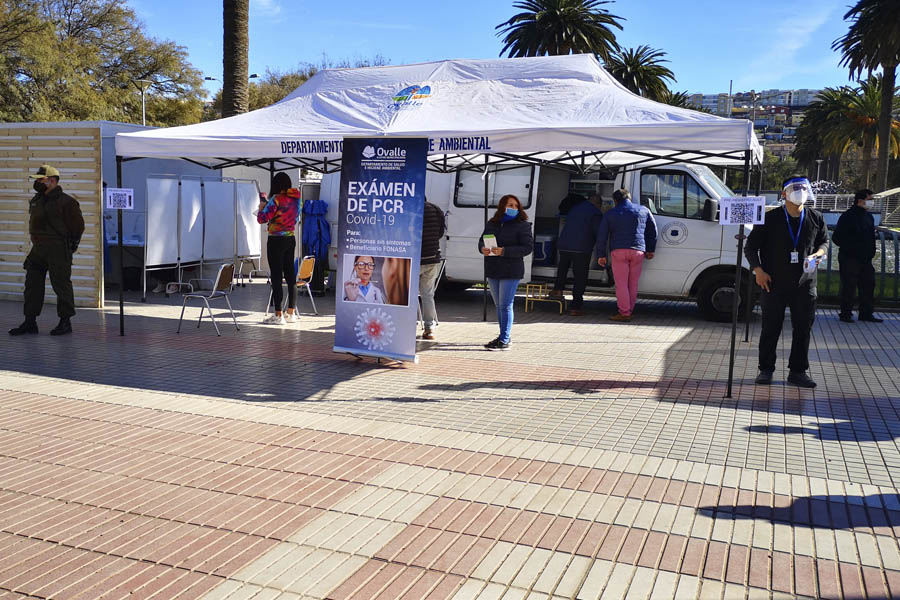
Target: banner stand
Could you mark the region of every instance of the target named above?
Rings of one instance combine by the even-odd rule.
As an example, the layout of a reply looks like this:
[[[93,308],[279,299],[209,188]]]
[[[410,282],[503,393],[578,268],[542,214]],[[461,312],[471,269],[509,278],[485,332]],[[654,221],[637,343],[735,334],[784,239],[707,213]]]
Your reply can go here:
[[[336,266],[334,351],[361,357],[373,357],[380,364],[382,359],[419,363],[416,348],[418,292],[428,142],[427,138],[382,138],[344,138],[338,212],[338,261]]]

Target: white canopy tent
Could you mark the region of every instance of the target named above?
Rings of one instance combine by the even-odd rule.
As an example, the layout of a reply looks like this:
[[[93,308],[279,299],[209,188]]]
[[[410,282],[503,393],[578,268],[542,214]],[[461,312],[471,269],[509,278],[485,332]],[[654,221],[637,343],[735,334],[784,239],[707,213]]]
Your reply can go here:
[[[217,168],[239,165],[253,165],[274,170],[300,167],[325,172],[339,170],[343,137],[429,137],[429,165],[433,170],[450,171],[459,168],[484,168],[486,162],[499,167],[527,164],[557,165],[584,171],[613,166],[675,162],[714,164],[761,163],[762,151],[749,121],[729,119],[654,102],[633,94],[612,78],[591,54],[490,60],[452,60],[400,66],[322,70],[277,104],[237,116],[199,124],[116,135],[116,147],[118,156],[183,158]]]

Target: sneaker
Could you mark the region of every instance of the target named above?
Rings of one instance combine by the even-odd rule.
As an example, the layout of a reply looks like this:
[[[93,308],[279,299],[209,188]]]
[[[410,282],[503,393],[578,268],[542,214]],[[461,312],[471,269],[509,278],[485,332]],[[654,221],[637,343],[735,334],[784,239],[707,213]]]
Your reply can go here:
[[[484,346],[489,350],[508,350],[510,347],[510,343],[503,342],[498,338],[490,342]]]
[[[618,322],[627,322],[632,319],[631,315],[625,315],[621,313],[617,313],[610,316],[610,320]]]
[[[755,380],[756,385],[771,385],[773,378],[773,371],[765,370],[760,370],[760,371]]]
[[[433,340],[436,338],[435,337],[432,330],[426,328],[423,333],[422,335],[422,339],[425,340]]]
[[[876,317],[873,315],[867,315],[865,316],[860,316],[858,319],[859,321],[864,322],[882,323],[883,319]]]
[[[28,334],[38,334],[39,332],[36,321],[32,319],[26,319],[22,324],[8,331],[9,335],[14,336],[18,336]]]
[[[838,319],[842,322],[850,323],[854,322],[854,319],[852,315],[848,314],[840,314]]]
[[[300,317],[299,317],[298,313],[294,312],[295,313],[283,313],[283,315],[287,323],[296,323],[300,321]]]
[[[787,382],[799,387],[808,388],[814,388],[818,385],[804,372],[792,372],[788,375]]]
[[[58,336],[72,333],[73,330],[69,318],[62,318],[54,329],[51,330],[50,335],[54,336]]]
[[[156,286],[151,290],[151,293],[159,293],[166,292],[167,288],[167,285],[161,282],[158,282]]]
[[[283,315],[272,314],[265,318],[262,322],[263,324],[278,325],[284,325],[287,323]]]

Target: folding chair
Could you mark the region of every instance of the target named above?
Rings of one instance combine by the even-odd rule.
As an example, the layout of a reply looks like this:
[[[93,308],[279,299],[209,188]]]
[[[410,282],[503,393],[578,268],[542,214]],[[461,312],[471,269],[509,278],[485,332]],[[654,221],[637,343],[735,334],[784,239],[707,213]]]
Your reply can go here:
[[[297,275],[296,283],[299,293],[301,288],[306,288],[315,314],[317,315],[318,313],[311,290],[310,284],[314,271],[316,259],[313,255],[303,257],[302,262],[295,261],[295,271]],[[271,307],[273,298],[273,291],[270,290],[270,295],[268,299],[266,310],[266,316],[268,316],[270,307]],[[286,297],[282,302],[282,312],[285,309]]]
[[[235,267],[233,263],[225,264],[220,267],[213,285],[213,289],[207,292],[199,293],[189,293],[184,295],[182,309],[177,331],[179,333],[187,301],[192,298],[197,298],[202,300],[209,314],[218,335],[221,335],[208,301],[221,298],[225,300],[237,330],[239,331],[239,327],[228,296],[230,295],[232,289]],[[199,328],[202,321],[204,306],[201,306],[201,311],[197,327]]]

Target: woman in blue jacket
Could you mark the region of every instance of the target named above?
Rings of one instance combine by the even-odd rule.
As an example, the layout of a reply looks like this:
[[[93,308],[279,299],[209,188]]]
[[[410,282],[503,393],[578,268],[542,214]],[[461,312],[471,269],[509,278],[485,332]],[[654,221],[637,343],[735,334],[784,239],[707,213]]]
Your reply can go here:
[[[484,256],[484,270],[497,311],[500,335],[494,340],[484,345],[486,349],[493,350],[507,350],[510,346],[510,335],[513,322],[513,305],[518,284],[524,276],[524,257],[533,252],[533,243],[532,228],[518,198],[513,195],[504,195],[500,200],[496,211],[492,218],[487,222],[478,244],[479,250]],[[493,236],[496,246],[492,248],[485,247],[485,236]]]

